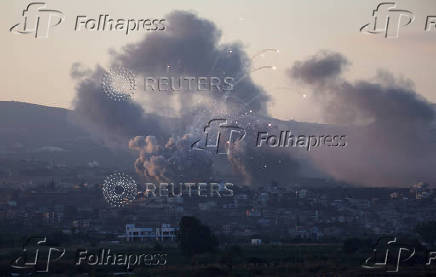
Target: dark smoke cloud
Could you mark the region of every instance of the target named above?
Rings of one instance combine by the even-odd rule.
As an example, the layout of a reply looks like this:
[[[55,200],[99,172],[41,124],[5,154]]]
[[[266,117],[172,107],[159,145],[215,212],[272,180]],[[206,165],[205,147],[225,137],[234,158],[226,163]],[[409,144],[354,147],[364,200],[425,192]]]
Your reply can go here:
[[[93,133],[104,139],[109,144],[126,144],[126,139],[133,136],[153,131],[157,133],[162,133],[158,117],[150,114],[146,114],[143,108],[138,104],[132,101],[124,101],[118,102],[111,99],[104,94],[101,84],[101,79],[104,71],[101,67],[97,67],[93,73],[79,83],[76,89],[77,93],[73,103],[75,120]]]
[[[142,41],[128,45],[118,52],[111,50],[112,66],[121,66],[132,71],[139,77],[176,77],[181,76],[234,78],[234,89],[230,92],[220,91],[208,92],[181,92],[177,95],[170,93],[152,93],[138,89],[135,94],[135,101],[119,102],[108,99],[101,88],[101,79],[104,72],[99,66],[93,73],[81,74],[78,65],[73,65],[72,76],[78,78],[77,94],[74,106],[79,122],[107,141],[128,144],[131,150],[137,151],[139,155],[135,162],[135,170],[142,176],[161,182],[178,181],[185,182],[204,181],[212,178],[216,169],[213,162],[216,157],[205,151],[191,150],[191,144],[203,135],[202,130],[206,123],[214,118],[238,119],[242,115],[249,113],[266,116],[266,105],[269,98],[263,89],[254,84],[250,77],[250,60],[239,43],[220,44],[221,33],[212,22],[201,18],[190,12],[176,11],[165,17],[168,23],[166,31],[147,34]],[[234,168],[234,174],[259,183],[267,179],[258,178],[258,170],[262,156],[248,146],[241,146],[236,154],[230,157],[227,166]],[[268,175],[274,167],[273,159],[286,161],[282,154],[269,153],[266,158],[269,162]],[[273,173],[279,178],[283,171],[287,177],[293,171],[277,170]],[[257,155],[255,161],[250,158]]]
[[[169,136],[161,129],[169,129],[192,122],[198,114],[229,113],[233,114],[249,110],[266,113],[266,103],[268,98],[264,91],[253,83],[249,76],[249,61],[240,44],[219,44],[220,32],[212,22],[199,18],[194,14],[181,11],[171,13],[167,18],[168,26],[166,31],[149,34],[140,42],[126,46],[120,54],[112,51],[113,59],[112,66],[122,66],[138,74],[149,77],[178,76],[215,76],[219,77],[230,76],[239,81],[229,97],[222,91],[213,93],[203,92],[203,101],[195,100],[196,93],[186,93],[179,96],[157,93],[151,94],[140,90],[136,92],[140,97],[142,93],[146,99],[145,103],[125,102],[113,102],[104,95],[101,85],[101,81],[104,71],[100,66],[92,73],[85,70],[80,70],[80,64],[75,63],[72,68],[72,77],[80,80],[77,90],[76,98],[73,105],[81,122],[90,125],[92,130],[95,126],[122,136],[142,135]],[[164,117],[168,115],[178,116],[179,120],[169,120]],[[179,115],[174,110],[182,110]],[[156,115],[145,114],[145,111]],[[186,123],[180,124],[179,119]],[[98,129],[97,134],[103,133]]]
[[[346,123],[350,124],[357,123],[356,121],[371,121],[378,124],[430,124],[434,118],[434,110],[430,103],[421,97],[411,88],[411,83],[404,87],[404,82],[399,82],[388,72],[380,71],[375,79],[380,81],[378,83],[367,81],[359,81],[355,83],[351,83],[345,80],[339,78],[342,71],[342,65],[349,64],[345,57],[338,53],[327,54],[324,52],[319,56],[315,56],[304,62],[298,62],[289,71],[290,76],[303,82],[312,85],[316,88],[312,93],[317,97],[322,97],[326,118],[329,123]],[[327,73],[321,74],[322,70]]]
[[[212,22],[201,18],[190,12],[176,11],[167,15],[168,26],[165,32],[158,32],[147,35],[141,42],[128,45],[124,48],[122,53],[113,53],[115,62],[121,64],[141,75],[151,77],[160,76],[199,76],[233,77],[235,81],[235,88],[231,93],[232,97],[225,98],[231,103],[236,104],[232,109],[253,110],[259,113],[266,114],[266,104],[269,98],[264,91],[253,83],[249,75],[250,67],[250,61],[240,43],[220,44],[221,33]],[[185,111],[192,106],[192,94],[183,94],[184,101],[180,103]],[[223,100],[225,95],[224,91],[210,93],[211,98]]]
[[[294,65],[288,72],[289,75],[296,79],[300,79],[304,82],[308,84],[319,84],[327,79],[331,79],[337,77],[344,69],[349,63],[345,57],[338,53],[323,51],[316,55],[303,62],[297,61]]]
[[[434,109],[431,104],[417,94],[409,81],[395,79],[392,74],[385,72],[378,72],[378,76],[372,81],[361,80],[354,83],[344,80],[341,76],[344,65],[349,63],[340,53],[328,53],[324,52],[303,62],[299,62],[288,71],[290,77],[299,80],[313,88],[312,93],[313,97],[323,109],[324,119],[327,123],[343,125],[349,136],[349,145],[346,151],[337,155],[319,155],[315,157],[317,163],[335,177],[346,181],[368,185],[404,185],[419,180],[436,182],[434,170],[436,147],[432,130],[434,126]]]

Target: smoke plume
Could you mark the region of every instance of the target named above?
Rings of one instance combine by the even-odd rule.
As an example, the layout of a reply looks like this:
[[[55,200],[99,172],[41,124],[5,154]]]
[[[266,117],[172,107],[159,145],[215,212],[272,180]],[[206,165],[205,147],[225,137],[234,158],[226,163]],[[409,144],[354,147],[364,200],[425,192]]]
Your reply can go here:
[[[80,64],[73,65],[72,76],[78,80],[77,94],[74,106],[76,113],[76,121],[101,138],[108,144],[128,145],[130,149],[136,151],[139,155],[135,163],[135,170],[142,176],[160,181],[179,181],[188,182],[213,177],[214,167],[213,159],[209,153],[204,151],[193,151],[190,144],[203,135],[202,131],[206,123],[214,118],[238,119],[250,114],[256,118],[261,115],[266,117],[266,105],[269,99],[265,91],[253,83],[250,77],[250,60],[240,43],[220,43],[221,33],[212,22],[201,18],[192,13],[183,11],[174,11],[166,17],[168,24],[165,31],[147,34],[142,41],[125,46],[121,51],[111,51],[113,66],[126,68],[134,72],[138,78],[155,77],[182,77],[186,76],[205,77],[233,78],[233,91],[222,90],[205,92],[191,91],[161,93],[138,90],[130,101],[113,101],[104,94],[101,85],[101,80],[104,70],[99,66],[91,73],[85,70],[80,71]],[[234,169],[234,174],[251,181],[260,181],[250,176],[257,173],[258,165],[248,158],[256,154],[256,150],[246,146],[238,148],[238,162],[234,159],[236,155],[229,157]],[[267,159],[275,160],[274,154]]]
[[[413,88],[413,84],[408,80],[397,79],[391,74],[385,71],[379,71],[373,80],[361,80],[353,83],[346,80],[341,76],[345,66],[349,64],[346,58],[338,53],[322,52],[305,61],[296,63],[288,72],[290,77],[312,88],[312,95],[316,102],[322,109],[325,122],[341,126],[348,135],[349,144],[346,150],[336,155],[328,155],[320,153],[315,157],[316,163],[329,173],[339,179],[355,183],[375,186],[394,185],[403,185],[420,180],[435,181],[436,177],[434,170],[436,148],[434,137],[434,109],[431,104],[417,94]]]

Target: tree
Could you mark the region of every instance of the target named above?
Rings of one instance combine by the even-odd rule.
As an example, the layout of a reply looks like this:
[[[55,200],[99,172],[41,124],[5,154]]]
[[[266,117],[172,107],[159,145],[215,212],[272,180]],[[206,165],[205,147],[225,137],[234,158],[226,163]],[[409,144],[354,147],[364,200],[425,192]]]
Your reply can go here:
[[[202,224],[197,218],[189,216],[183,216],[179,224],[179,231],[178,236],[179,246],[182,252],[186,256],[191,256],[207,252],[214,252],[218,245],[218,241],[214,235],[210,230],[208,226]]]

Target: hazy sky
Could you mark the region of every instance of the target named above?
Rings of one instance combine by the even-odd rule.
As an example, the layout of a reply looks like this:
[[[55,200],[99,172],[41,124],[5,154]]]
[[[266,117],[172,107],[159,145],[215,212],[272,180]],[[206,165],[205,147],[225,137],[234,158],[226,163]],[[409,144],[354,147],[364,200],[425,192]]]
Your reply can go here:
[[[222,31],[222,42],[240,41],[245,47],[248,54],[252,55],[265,48],[280,49],[280,54],[270,53],[254,61],[254,66],[275,65],[277,70],[262,70],[252,74],[253,79],[273,97],[268,107],[270,115],[283,119],[316,120],[316,115],[311,109],[310,97],[303,97],[304,92],[285,77],[285,71],[297,60],[301,60],[323,49],[339,51],[353,63],[345,75],[351,79],[366,79],[375,75],[377,69],[385,69],[399,76],[411,79],[415,83],[417,92],[430,101],[436,102],[435,81],[434,73],[436,69],[436,31],[424,32],[425,20],[428,15],[436,15],[436,0],[397,0],[397,8],[413,11],[416,17],[412,24],[401,29],[399,39],[385,39],[381,36],[366,35],[359,32],[361,26],[372,21],[372,12],[381,1],[363,0],[304,0],[289,0],[203,1],[199,0],[171,1],[166,0],[152,1],[129,0],[117,1],[100,0],[92,1],[78,0],[74,1],[58,0],[47,1],[48,8],[63,11],[66,20],[60,25],[52,29],[48,39],[35,39],[30,36],[17,35],[9,32],[11,26],[22,21],[21,13],[30,1],[2,0],[0,4],[1,23],[0,29],[2,40],[0,47],[1,62],[0,100],[13,100],[69,108],[75,93],[74,82],[70,76],[71,67],[76,61],[93,69],[98,64],[106,67],[109,63],[109,49],[119,50],[126,44],[140,40],[147,32],[137,32],[126,35],[121,32],[73,32],[76,15],[84,15],[97,18],[99,14],[108,14],[114,18],[162,18],[174,9],[196,11],[199,16],[213,21]]]

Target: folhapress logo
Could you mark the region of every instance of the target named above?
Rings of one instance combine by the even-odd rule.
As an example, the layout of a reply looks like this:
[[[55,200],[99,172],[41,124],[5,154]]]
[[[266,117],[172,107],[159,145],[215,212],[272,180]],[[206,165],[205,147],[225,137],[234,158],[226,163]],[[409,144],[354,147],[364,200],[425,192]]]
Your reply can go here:
[[[121,32],[127,35],[134,32],[145,31],[162,31],[166,29],[165,19],[161,18],[128,18],[130,17],[116,18],[112,17],[108,14],[99,14],[91,16],[83,15],[75,15],[75,23],[72,27],[73,32],[105,32],[112,31]],[[30,2],[22,13],[23,21],[14,25],[9,29],[11,33],[19,34],[32,35],[36,38],[47,38],[51,30],[62,23],[65,18],[64,13],[58,10],[48,9],[46,2]]]
[[[230,150],[230,144],[236,141],[240,141],[244,138],[246,133],[244,129],[239,127],[235,125],[228,124],[227,119],[214,119],[209,121],[207,125],[204,128],[204,136],[200,139],[193,143],[191,147],[195,150],[201,150],[212,149],[217,154],[228,154]]]
[[[52,247],[45,245],[47,242],[47,237],[32,237],[27,240],[23,246],[23,251],[22,255],[12,261],[10,265],[13,269],[38,272],[49,272],[50,264],[61,259],[65,253],[65,249]],[[44,257],[40,258],[42,256],[41,253],[44,253]]]
[[[369,34],[384,34],[385,38],[398,38],[399,34],[400,28],[404,27],[412,23],[415,17],[411,11],[400,9],[396,9],[396,4],[393,2],[384,2],[379,4],[373,12],[373,22],[365,25],[361,27],[360,31]]]
[[[77,249],[74,262],[71,266],[77,267],[85,265],[85,270],[91,267],[112,266],[124,266],[128,271],[132,271],[137,266],[163,266],[167,264],[167,254],[161,253],[135,253],[117,252],[104,248],[97,251],[85,249]],[[63,258],[66,252],[64,248],[50,246],[46,245],[48,237],[42,236],[40,237],[30,237],[23,246],[23,253],[12,261],[10,265],[12,269],[11,276],[32,276],[36,274],[37,276],[44,275],[39,273],[50,273],[50,266]],[[62,268],[67,266],[68,259],[63,262]]]
[[[16,24],[10,28],[10,32],[18,34],[32,35],[36,38],[47,38],[49,34],[50,29],[61,24],[64,19],[64,14],[60,11],[51,9],[47,9],[47,4],[43,2],[32,2],[23,10],[22,14],[23,18],[23,22]]]

